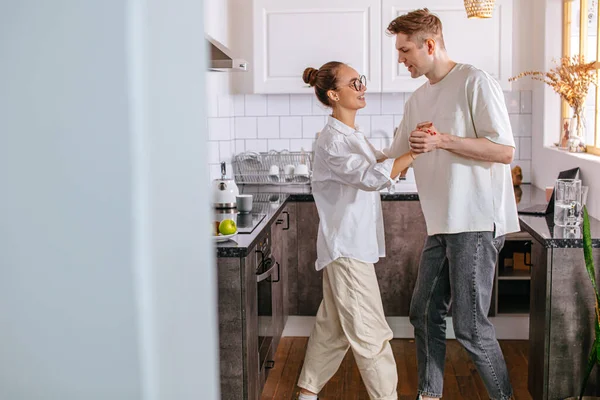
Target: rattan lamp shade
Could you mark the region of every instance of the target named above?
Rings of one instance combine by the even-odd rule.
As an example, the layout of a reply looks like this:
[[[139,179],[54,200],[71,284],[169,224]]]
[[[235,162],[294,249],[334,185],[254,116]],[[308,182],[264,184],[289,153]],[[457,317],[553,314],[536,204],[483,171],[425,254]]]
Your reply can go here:
[[[464,3],[468,19],[469,18],[491,18],[493,13],[494,5],[495,0],[464,0]]]

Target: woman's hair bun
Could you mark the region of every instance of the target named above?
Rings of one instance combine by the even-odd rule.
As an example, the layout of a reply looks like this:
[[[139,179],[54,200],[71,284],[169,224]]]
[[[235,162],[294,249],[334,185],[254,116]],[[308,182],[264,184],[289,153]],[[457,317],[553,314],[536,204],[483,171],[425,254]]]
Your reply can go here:
[[[314,86],[316,82],[318,70],[314,68],[309,67],[304,70],[303,77],[303,81],[311,86]]]

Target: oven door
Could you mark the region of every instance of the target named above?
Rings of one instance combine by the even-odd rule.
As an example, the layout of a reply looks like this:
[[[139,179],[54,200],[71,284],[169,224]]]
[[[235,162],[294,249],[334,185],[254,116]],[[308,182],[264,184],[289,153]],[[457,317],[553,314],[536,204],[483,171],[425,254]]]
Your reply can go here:
[[[279,277],[279,264],[272,258],[271,254],[266,254],[258,266],[256,273],[257,284],[258,334],[259,368],[259,377],[260,387],[262,388],[270,370],[274,365],[274,349],[272,349],[272,344],[275,331],[272,302],[272,282],[277,282]]]

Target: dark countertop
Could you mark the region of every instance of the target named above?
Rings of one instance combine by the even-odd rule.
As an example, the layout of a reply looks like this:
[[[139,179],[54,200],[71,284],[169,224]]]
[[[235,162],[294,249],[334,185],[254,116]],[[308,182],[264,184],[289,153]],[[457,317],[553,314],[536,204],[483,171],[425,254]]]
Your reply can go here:
[[[287,202],[310,202],[314,201],[309,185],[291,186],[258,185],[260,186],[240,185],[240,192],[254,194],[254,209],[266,214],[266,216],[251,234],[238,234],[235,239],[216,244],[217,257],[244,257],[248,254],[248,250],[254,246],[258,239],[275,221],[285,206]],[[581,229],[568,229],[554,226],[552,214],[544,217],[524,215],[519,215],[522,229],[527,232],[544,246],[548,248],[582,248],[582,242]],[[545,191],[525,183],[515,190],[515,196],[518,201],[518,210],[538,203],[545,203]],[[381,192],[382,201],[418,201],[418,193],[410,186],[397,185],[395,193]],[[600,248],[600,221],[592,218],[590,222],[593,247]]]
[[[553,215],[539,216],[524,215],[520,214],[520,222],[522,230],[526,231],[546,248],[583,248],[582,233],[582,227],[570,228],[554,226]],[[546,202],[544,191],[534,186],[528,185],[521,185],[521,190],[522,194],[518,203],[518,209],[523,209],[535,204],[545,204]],[[594,248],[600,248],[600,221],[590,217],[590,228],[592,239],[592,244]],[[515,192],[516,198],[519,199],[519,193],[516,187]]]
[[[287,202],[290,201],[290,195],[285,193],[274,193],[270,194],[262,193],[259,195],[255,195],[253,203],[253,211],[266,214],[265,218],[260,222],[250,234],[238,234],[233,240],[229,240],[225,242],[216,243],[217,257],[232,257],[236,258],[240,257],[244,257],[248,254],[248,250],[252,248],[265,231],[275,222]],[[240,191],[244,194],[249,192]]]

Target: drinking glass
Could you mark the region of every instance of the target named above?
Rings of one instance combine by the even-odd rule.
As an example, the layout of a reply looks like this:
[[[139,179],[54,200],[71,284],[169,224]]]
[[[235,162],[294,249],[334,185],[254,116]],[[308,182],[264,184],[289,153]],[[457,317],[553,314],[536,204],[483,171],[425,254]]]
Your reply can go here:
[[[554,221],[555,225],[560,226],[578,226],[581,224],[582,204],[582,191],[581,180],[577,179],[557,179],[555,185]]]

